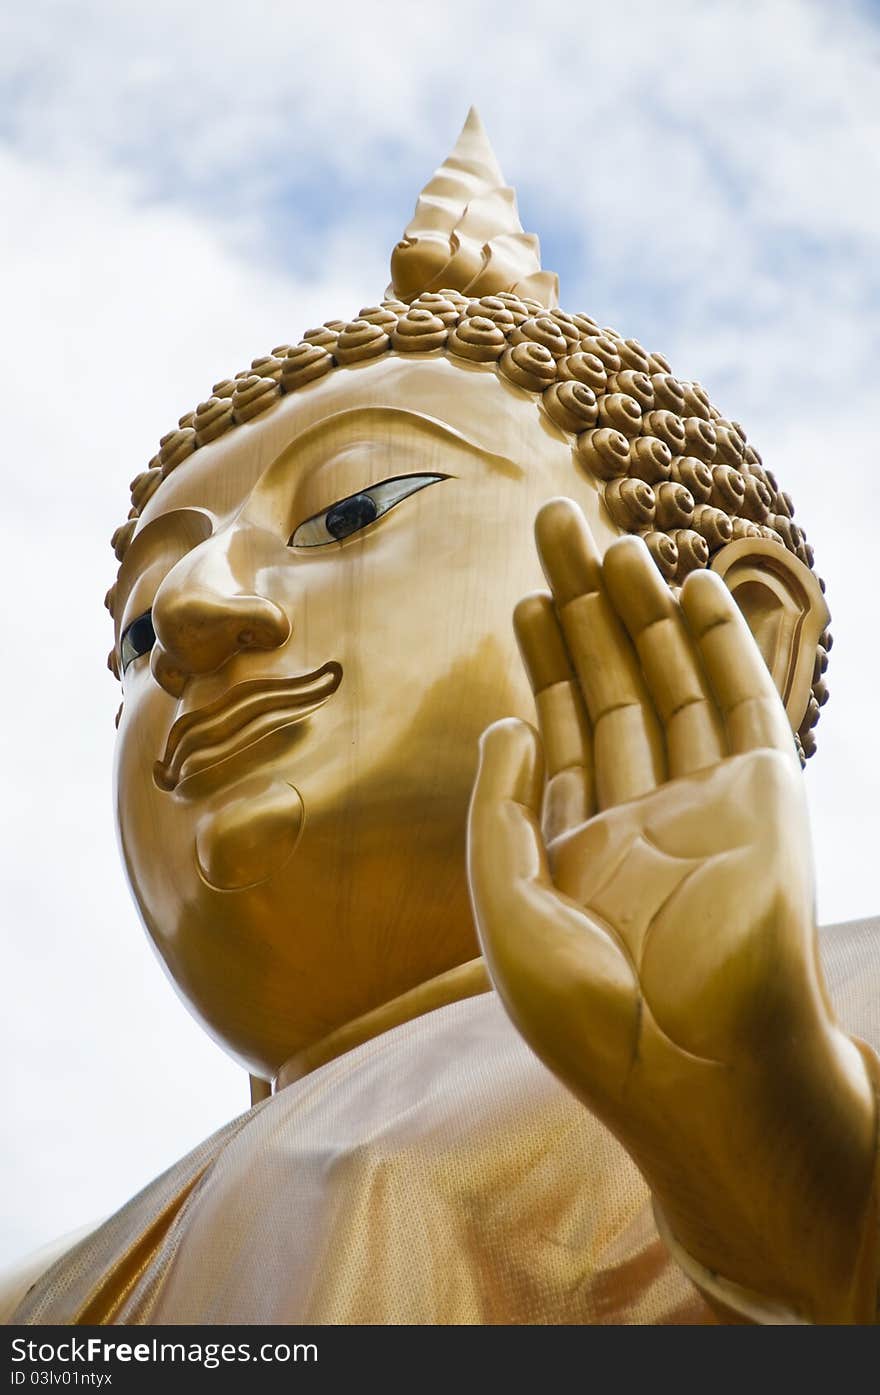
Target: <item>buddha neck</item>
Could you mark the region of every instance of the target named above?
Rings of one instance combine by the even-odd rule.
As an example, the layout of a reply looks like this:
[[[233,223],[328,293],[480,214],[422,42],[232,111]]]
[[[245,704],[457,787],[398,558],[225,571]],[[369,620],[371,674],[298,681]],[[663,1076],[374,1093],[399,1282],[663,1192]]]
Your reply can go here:
[[[484,961],[481,957],[476,957],[413,988],[382,1005],[337,1028],[326,1036],[293,1055],[281,1067],[273,1083],[275,1093],[298,1081],[315,1069],[389,1030],[443,1006],[487,992],[492,987]],[[267,1097],[273,1090],[271,1084],[251,1076],[252,1104]]]

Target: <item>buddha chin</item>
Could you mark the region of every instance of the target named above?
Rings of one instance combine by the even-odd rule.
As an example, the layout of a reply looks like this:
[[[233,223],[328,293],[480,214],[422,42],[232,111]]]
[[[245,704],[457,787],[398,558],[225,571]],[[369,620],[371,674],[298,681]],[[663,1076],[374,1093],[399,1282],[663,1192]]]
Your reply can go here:
[[[464,857],[465,818],[482,714],[454,745],[431,741],[433,719],[449,726],[451,715],[435,703],[434,714],[418,714],[397,740],[415,762],[412,773],[393,764],[394,746],[358,730],[346,701],[345,674],[330,706],[265,736],[241,753],[184,782],[172,793],[150,794],[150,808],[121,791],[148,784],[141,771],[127,773],[123,734],[120,761],[120,824],[128,869],[148,929],[182,995],[210,1031],[253,1072],[270,1078],[290,1055],[336,1027],[478,953],[467,898]]]

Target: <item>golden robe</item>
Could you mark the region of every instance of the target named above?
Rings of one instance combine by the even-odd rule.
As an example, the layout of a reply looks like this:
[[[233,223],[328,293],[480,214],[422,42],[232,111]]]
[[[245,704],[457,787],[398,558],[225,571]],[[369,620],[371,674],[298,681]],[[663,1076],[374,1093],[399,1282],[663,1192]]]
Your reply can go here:
[[[418,1016],[324,1064],[221,1129],[60,1258],[32,1286],[9,1320],[22,1323],[480,1323],[672,1324],[715,1321],[697,1290],[670,1258],[656,1231],[646,1184],[618,1142],[542,1065],[512,1027],[494,993],[487,992]],[[826,928],[820,940],[832,998],[845,1028],[880,1049],[880,920]]]

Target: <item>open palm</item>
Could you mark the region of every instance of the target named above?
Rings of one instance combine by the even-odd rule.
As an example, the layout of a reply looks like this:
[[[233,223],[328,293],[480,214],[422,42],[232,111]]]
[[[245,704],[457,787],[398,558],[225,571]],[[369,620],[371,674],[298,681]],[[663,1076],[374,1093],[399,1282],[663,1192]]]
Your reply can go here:
[[[499,723],[486,734],[469,827],[469,868],[476,919],[492,977],[515,1023],[542,1059],[616,1132],[642,1169],[678,1239],[700,1263],[810,1312],[835,1267],[837,1291],[851,1280],[854,1225],[870,1189],[873,1107],[860,1054],[833,1021],[818,963],[809,836],[801,774],[786,716],[762,657],[723,582],[708,571],[691,574],[676,600],[638,538],[621,539],[601,559],[579,509],[558,499],[541,510],[535,531],[552,595],[529,596],[516,610],[516,629],[536,700],[540,735],[520,721]],[[793,1254],[807,1201],[804,1173],[820,1172],[844,1147],[848,1165],[835,1167],[847,1199],[834,1199],[818,1252]]]

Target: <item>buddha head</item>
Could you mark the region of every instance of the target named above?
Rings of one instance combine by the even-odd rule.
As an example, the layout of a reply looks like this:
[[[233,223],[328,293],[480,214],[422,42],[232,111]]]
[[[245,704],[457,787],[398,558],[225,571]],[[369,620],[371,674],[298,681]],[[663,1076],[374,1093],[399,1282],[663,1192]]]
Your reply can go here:
[[[510,616],[519,598],[543,584],[531,533],[540,505],[563,494],[581,506],[601,547],[623,532],[640,533],[671,587],[697,566],[716,568],[736,595],[776,680],[802,753],[809,754],[824,687],[827,613],[809,547],[784,495],[737,423],[724,419],[698,384],[677,380],[663,357],[556,304],[556,278],[541,270],[536,239],[526,235],[477,116],[472,111],[453,153],[421,193],[413,220],[394,252],[388,298],[349,321],[330,321],[222,383],[163,440],[158,455],[132,485],[132,513],[113,538],[120,571],[107,599],[116,629],[110,664],[123,683],[114,781],[125,866],[146,928],[179,993],[202,1023],[250,1072],[269,1080],[286,1060],[338,1027],[477,955],[465,870],[465,818],[483,729],[500,716],[533,717],[533,702],[516,648]]]

